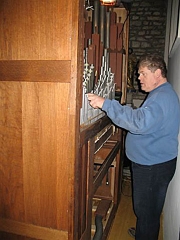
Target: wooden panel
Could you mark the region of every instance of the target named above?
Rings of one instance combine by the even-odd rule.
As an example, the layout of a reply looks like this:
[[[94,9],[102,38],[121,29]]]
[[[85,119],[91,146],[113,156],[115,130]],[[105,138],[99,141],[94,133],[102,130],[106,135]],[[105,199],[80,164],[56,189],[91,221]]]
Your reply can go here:
[[[41,60],[37,61],[33,60],[35,61],[0,61],[0,81],[19,81],[46,82],[70,82],[70,72],[71,62],[69,61],[45,61]]]
[[[84,39],[84,48],[88,47],[89,44],[88,43],[89,39],[91,39],[92,31],[92,22],[90,20],[87,22],[85,22],[84,32],[85,36]]]
[[[90,45],[88,49],[88,53],[87,60],[88,58],[88,63],[91,64],[95,65],[96,59],[96,53],[95,55],[96,51],[95,45]]]
[[[4,51],[0,51],[0,59],[15,60],[59,60],[57,59],[66,60],[71,58],[71,37],[72,27],[71,23],[72,15],[72,0],[66,0],[65,2],[61,0],[46,1],[42,0],[31,1],[17,0],[0,1],[0,28],[1,30],[0,47]]]
[[[0,218],[0,229],[1,231],[5,231],[9,233],[13,233],[19,235],[26,236],[34,239],[49,240],[51,239],[56,240],[67,240],[68,238],[68,236],[67,232],[60,231],[49,228],[45,228],[36,226],[34,225],[17,222]],[[18,236],[17,235],[17,239],[25,239],[23,238],[18,238]],[[15,236],[11,236],[13,237],[14,240],[15,238]],[[8,236],[7,233],[6,236]],[[12,238],[7,238],[10,239]]]
[[[117,14],[114,9],[115,9],[114,7],[113,12],[111,12],[110,24],[112,24],[110,25],[116,24],[117,20]]]
[[[23,189],[22,152],[22,113],[21,108],[22,104],[21,97],[21,84],[17,82],[18,83],[6,84],[5,82],[1,82],[0,85],[0,216],[2,216],[16,220],[23,221],[24,217]]]
[[[110,50],[109,54],[110,58],[109,56],[110,60],[109,58],[110,64],[110,66],[113,73],[116,73],[117,61],[117,53],[115,50],[114,52]],[[116,82],[116,74],[114,77],[114,82]]]
[[[67,163],[69,159],[69,120],[68,109],[69,84],[53,83],[26,83],[12,82],[0,82],[0,178],[0,190],[1,194],[0,201],[0,213],[1,217],[35,224],[46,227],[57,228],[64,231],[68,229],[68,216],[67,214],[69,206],[67,186],[71,189],[71,183],[69,186],[69,167]]]
[[[23,142],[24,182],[24,197],[26,205],[26,221],[35,224],[39,224],[46,227],[57,228],[63,230],[67,230],[68,226],[68,193],[67,189],[69,185],[68,165],[67,163],[69,158],[68,154],[69,134],[68,96],[69,88],[69,84],[51,83],[23,83],[22,103],[23,113]]]
[[[112,50],[116,50],[117,46],[117,25],[115,24],[113,25],[111,25],[110,28],[110,49]]]

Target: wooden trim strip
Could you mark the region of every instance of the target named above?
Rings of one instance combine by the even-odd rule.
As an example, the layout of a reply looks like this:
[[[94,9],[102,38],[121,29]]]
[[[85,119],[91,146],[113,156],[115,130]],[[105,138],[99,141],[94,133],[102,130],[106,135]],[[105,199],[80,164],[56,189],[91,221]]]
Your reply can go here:
[[[107,143],[105,142],[110,138],[113,133],[113,126],[111,126],[104,135],[100,136],[100,138],[95,144],[95,153],[105,144],[103,143]]]
[[[2,231],[10,233],[28,237],[36,239],[47,240],[53,239],[54,240],[59,240],[59,239],[63,240],[67,240],[68,238],[68,234],[67,232],[54,229],[50,228],[37,226],[30,224],[19,222],[7,219],[0,218],[0,231]]]
[[[3,61],[0,61],[0,81],[15,81],[36,82],[61,82],[66,83],[70,82],[71,78],[71,61],[69,60],[36,60],[7,60]]]
[[[104,116],[104,117],[98,120],[94,123],[92,125],[88,125],[87,128],[85,128],[81,127],[81,131],[80,136],[81,146],[85,143],[91,138],[93,137],[105,127],[110,123],[111,123],[111,120],[106,116]]]

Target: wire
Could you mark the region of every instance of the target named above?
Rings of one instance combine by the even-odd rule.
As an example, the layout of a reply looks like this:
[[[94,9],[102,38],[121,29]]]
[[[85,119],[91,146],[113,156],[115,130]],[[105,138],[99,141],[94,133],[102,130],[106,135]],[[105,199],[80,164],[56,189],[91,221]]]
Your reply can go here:
[[[128,19],[129,15],[130,15],[130,11],[129,10],[125,20],[124,21],[123,26],[121,32],[120,32],[118,37],[120,38],[121,35],[124,29],[125,24]]]

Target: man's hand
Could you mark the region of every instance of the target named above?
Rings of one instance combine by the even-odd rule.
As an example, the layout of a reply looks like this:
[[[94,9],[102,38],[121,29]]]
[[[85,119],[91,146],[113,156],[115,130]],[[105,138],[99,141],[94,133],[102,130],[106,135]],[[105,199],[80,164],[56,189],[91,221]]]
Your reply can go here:
[[[103,104],[105,100],[104,98],[99,96],[92,93],[88,93],[87,95],[89,102],[89,103],[92,107],[97,109],[98,108],[102,108]]]

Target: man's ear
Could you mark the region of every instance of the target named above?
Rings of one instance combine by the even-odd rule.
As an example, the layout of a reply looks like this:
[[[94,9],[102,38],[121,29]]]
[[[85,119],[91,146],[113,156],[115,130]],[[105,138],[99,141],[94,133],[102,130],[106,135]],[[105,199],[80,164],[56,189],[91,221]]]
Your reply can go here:
[[[161,71],[162,70],[158,69],[155,71],[155,75],[158,79],[161,75]]]

